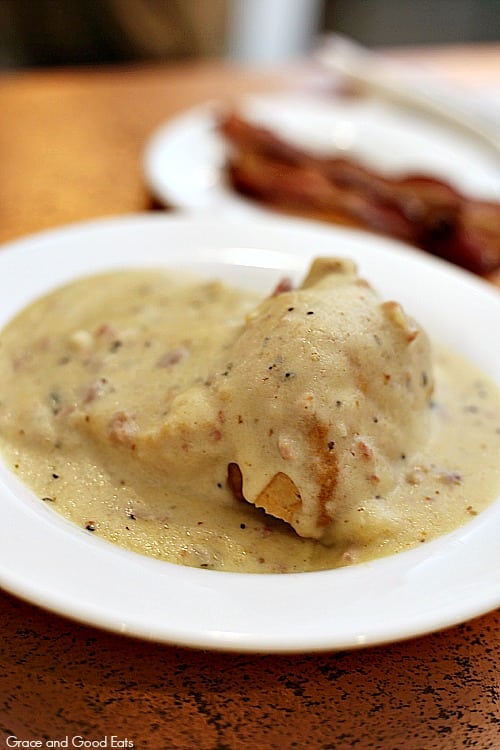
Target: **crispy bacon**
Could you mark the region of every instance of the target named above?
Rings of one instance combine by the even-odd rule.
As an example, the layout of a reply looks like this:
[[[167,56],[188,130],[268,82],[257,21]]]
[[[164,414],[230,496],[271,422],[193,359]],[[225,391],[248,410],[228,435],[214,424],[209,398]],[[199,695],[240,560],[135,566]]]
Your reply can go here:
[[[275,287],[271,294],[272,298],[286,292],[293,291],[293,283],[291,279],[286,277],[280,280]]]
[[[219,124],[219,130],[229,145],[226,170],[229,181],[234,189],[247,197],[275,208],[337,223],[352,224],[400,239],[481,275],[490,274],[500,267],[500,204],[466,197],[444,181],[422,174],[410,174],[400,177],[387,177],[353,160],[339,157],[321,157],[288,143],[266,128],[252,124],[235,113],[230,113]]]

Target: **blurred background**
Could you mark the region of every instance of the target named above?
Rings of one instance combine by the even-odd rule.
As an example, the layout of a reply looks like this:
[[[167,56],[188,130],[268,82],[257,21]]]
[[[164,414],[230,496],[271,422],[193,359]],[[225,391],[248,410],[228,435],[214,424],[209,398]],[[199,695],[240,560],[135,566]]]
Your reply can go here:
[[[110,64],[216,56],[246,63],[275,62],[307,54],[319,36],[334,32],[349,36],[370,47],[500,41],[500,0],[0,0],[0,69],[9,69],[70,65]]]

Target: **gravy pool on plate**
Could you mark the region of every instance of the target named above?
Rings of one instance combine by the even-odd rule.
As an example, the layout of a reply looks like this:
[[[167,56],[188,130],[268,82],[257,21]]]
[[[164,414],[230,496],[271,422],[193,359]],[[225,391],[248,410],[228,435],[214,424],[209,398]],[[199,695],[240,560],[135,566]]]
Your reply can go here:
[[[267,298],[214,281],[155,270],[118,271],[75,281],[32,304],[7,325],[0,337],[0,441],[6,461],[45,503],[90,533],[139,553],[190,566],[240,572],[293,572],[326,569],[373,559],[417,546],[464,524],[494,500],[500,488],[500,396],[494,383],[460,356],[434,343],[396,302],[381,300],[347,260],[317,259],[298,290],[284,282]]]

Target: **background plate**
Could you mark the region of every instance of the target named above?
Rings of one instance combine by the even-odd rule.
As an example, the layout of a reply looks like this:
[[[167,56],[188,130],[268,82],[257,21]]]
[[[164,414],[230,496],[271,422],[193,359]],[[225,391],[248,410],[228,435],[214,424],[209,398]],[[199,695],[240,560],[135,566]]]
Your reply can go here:
[[[434,120],[373,99],[340,99],[284,93],[244,97],[239,105],[240,110],[250,119],[269,127],[290,141],[318,153],[339,152],[386,174],[426,173],[448,181],[467,195],[500,201],[500,174],[497,163],[484,145],[458,130],[441,125]],[[266,209],[236,194],[227,185],[223,169],[226,157],[226,146],[216,131],[216,122],[224,108],[222,103],[212,102],[185,112],[165,123],[152,136],[144,153],[144,172],[150,188],[159,200],[172,206],[192,209],[229,212],[241,215],[268,213]]]

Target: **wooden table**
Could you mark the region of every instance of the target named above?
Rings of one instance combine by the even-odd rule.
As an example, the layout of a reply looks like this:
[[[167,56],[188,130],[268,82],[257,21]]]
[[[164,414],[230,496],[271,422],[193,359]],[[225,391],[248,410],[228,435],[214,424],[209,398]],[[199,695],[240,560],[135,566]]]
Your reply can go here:
[[[497,661],[500,642],[500,615],[498,611],[442,632],[402,643],[357,651],[308,655],[237,655],[190,650],[137,641],[74,623],[5,594],[0,594],[1,645],[0,736],[3,748],[12,736],[50,746],[47,740],[63,740],[70,747],[84,740],[110,747],[115,736],[115,746],[172,750],[308,749],[315,750],[455,750],[466,746],[483,750],[500,747],[500,684]],[[245,91],[318,85],[317,72],[302,64],[275,72],[231,68],[216,61],[132,68],[11,73],[0,76],[0,242],[50,227],[98,216],[157,209],[145,185],[141,169],[142,152],[148,136],[156,126],[183,109],[211,98],[229,99]],[[486,81],[500,88],[500,45],[479,48],[394,52],[395,56],[427,62],[470,87]]]

